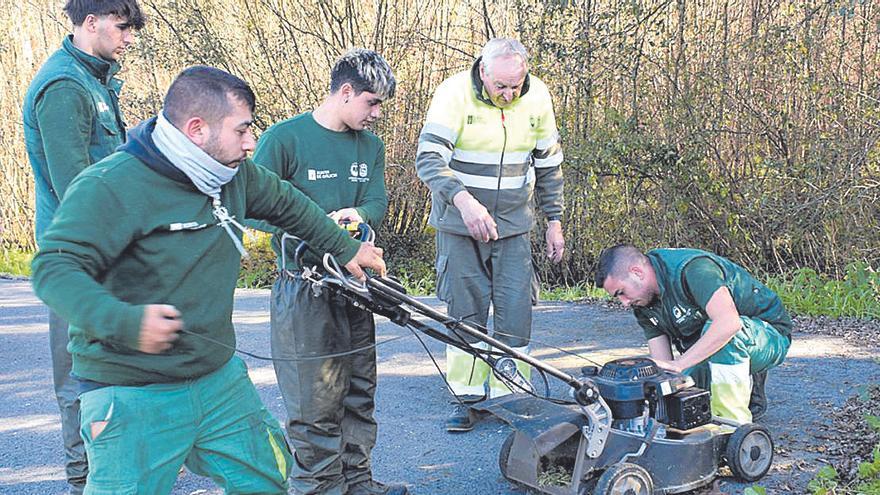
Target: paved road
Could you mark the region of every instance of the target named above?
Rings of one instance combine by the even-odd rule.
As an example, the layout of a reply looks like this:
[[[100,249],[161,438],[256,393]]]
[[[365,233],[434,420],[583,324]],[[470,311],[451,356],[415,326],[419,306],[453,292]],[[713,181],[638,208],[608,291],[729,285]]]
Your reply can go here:
[[[524,494],[499,476],[496,452],[510,429],[498,420],[485,421],[468,434],[449,435],[441,427],[450,406],[442,380],[418,340],[410,337],[379,346],[379,388],[376,413],[380,426],[378,444],[374,452],[374,474],[377,479],[406,481],[416,494]],[[0,280],[0,487],[0,494],[64,494],[60,431],[56,406],[52,394],[46,310],[32,294],[28,281]],[[772,471],[760,484],[784,492],[801,492],[818,465],[813,449],[817,441],[810,436],[824,424],[823,405],[839,405],[857,384],[880,381],[876,349],[853,348],[834,338],[816,335],[797,334],[787,362],[771,376],[772,408],[764,422],[773,432],[782,450]],[[547,343],[598,361],[644,353],[641,335],[630,313],[589,304],[544,303],[536,310],[533,354],[569,371],[589,363],[542,344]],[[264,355],[269,354],[268,291],[242,290],[237,292],[234,318],[240,348]],[[277,418],[284,418],[283,407],[270,362],[245,358],[264,402]],[[175,487],[174,494],[207,494],[222,493],[208,480],[186,473]],[[410,333],[384,320],[378,328],[379,342]],[[427,347],[443,367],[443,347],[427,340]],[[724,480],[720,488],[727,493],[740,493],[742,486]],[[435,306],[438,302],[427,297],[425,301]]]

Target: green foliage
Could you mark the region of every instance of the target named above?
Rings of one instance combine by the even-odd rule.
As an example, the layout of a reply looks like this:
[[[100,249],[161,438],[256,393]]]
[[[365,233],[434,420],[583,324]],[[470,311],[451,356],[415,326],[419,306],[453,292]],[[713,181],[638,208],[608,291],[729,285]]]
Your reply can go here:
[[[842,483],[838,472],[833,466],[827,465],[822,467],[808,484],[808,488],[813,495],[880,495],[880,445],[876,445],[872,451],[871,460],[859,464],[855,479],[846,484]],[[880,432],[880,425],[876,416],[865,416],[869,424]]]
[[[747,495],[766,495],[767,493],[766,489],[759,485],[753,485],[755,486],[747,487],[742,494]]]
[[[860,495],[880,495],[880,444],[873,449],[872,456],[872,461],[860,463],[857,476],[858,481],[854,488],[854,493]]]
[[[858,477],[862,480],[869,480],[880,479],[880,445],[877,445],[872,452],[872,462],[861,462],[858,469]]]
[[[238,288],[270,288],[276,277],[276,256],[271,247],[271,235],[263,232],[253,231],[255,235],[253,241],[246,236],[243,243],[249,254],[249,258],[243,258],[237,284]]]
[[[578,283],[573,285],[553,287],[541,290],[540,297],[543,300],[573,302],[587,300],[602,300],[607,299],[607,295],[603,289],[597,288],[589,283]]]
[[[33,253],[12,249],[0,248],[0,274],[6,274],[14,276],[30,277],[30,265],[33,255]]]
[[[863,261],[846,265],[843,278],[839,279],[821,275],[811,268],[802,268],[787,276],[770,277],[767,285],[779,294],[786,308],[793,313],[811,316],[825,315],[835,317],[880,318],[880,273]]]
[[[417,260],[403,260],[393,264],[389,263],[390,269],[390,275],[395,276],[406,289],[408,294],[416,296],[430,296],[435,294],[436,284],[436,278],[433,265],[428,263]]]
[[[563,466],[554,464],[539,473],[537,479],[539,485],[546,486],[570,486],[572,473]]]
[[[813,495],[827,495],[832,494],[839,485],[838,478],[838,474],[835,468],[829,465],[827,465],[822,467],[814,478],[808,484],[808,488]]]

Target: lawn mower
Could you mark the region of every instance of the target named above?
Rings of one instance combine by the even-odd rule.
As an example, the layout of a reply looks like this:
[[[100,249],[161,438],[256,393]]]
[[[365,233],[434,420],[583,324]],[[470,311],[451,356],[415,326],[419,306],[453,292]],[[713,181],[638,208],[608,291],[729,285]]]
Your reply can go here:
[[[709,392],[693,386],[691,377],[661,370],[649,359],[639,357],[613,360],[601,366],[586,366],[577,377],[520,352],[489,336],[486,328],[451,317],[411,297],[395,279],[369,276],[364,283],[349,278],[330,254],[323,256],[323,269],[305,268],[296,275],[311,282],[314,292],[327,290],[342,296],[356,306],[465,351],[488,363],[497,377],[516,393],[471,405],[474,409],[496,416],[514,428],[500,449],[499,468],[505,479],[539,493],[559,495],[657,495],[679,493],[710,484],[726,464],[736,479],[750,483],[764,476],[773,462],[773,443],[769,431],[761,425],[737,423],[711,416]],[[537,394],[532,384],[519,373],[514,359],[529,363],[544,380],[546,395]],[[563,382],[570,390],[570,398],[550,397],[548,376]],[[569,475],[564,482],[547,482],[545,473],[561,469]],[[489,350],[473,347],[464,340],[465,335],[491,346]],[[443,331],[416,319],[414,315],[424,316],[443,326]],[[296,252],[300,260],[304,251],[302,243]]]

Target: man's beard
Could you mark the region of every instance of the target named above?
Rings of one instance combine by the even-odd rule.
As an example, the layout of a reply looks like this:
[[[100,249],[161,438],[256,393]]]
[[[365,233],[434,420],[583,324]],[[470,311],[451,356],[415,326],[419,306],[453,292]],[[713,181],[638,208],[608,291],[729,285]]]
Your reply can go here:
[[[219,140],[219,136],[212,134],[207,141],[203,150],[216,161],[225,166],[233,168],[237,166],[244,158],[243,156],[237,157],[235,159],[231,159],[223,154]]]

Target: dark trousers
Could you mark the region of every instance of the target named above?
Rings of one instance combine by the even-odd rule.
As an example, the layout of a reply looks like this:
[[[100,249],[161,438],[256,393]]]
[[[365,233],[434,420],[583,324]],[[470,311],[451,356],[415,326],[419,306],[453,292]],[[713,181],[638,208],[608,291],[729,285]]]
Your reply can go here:
[[[493,337],[502,342],[523,352],[528,352],[532,318],[532,307],[537,301],[538,285],[532,264],[529,232],[485,243],[477,241],[470,237],[439,231],[436,235],[437,259],[437,296],[447,304],[450,317],[463,319],[483,326],[487,324],[490,308],[494,308]],[[510,394],[510,389],[490,374],[489,365],[448,344],[446,355],[447,359],[446,378],[453,393],[460,397],[484,396],[487,381],[490,398]],[[527,378],[530,374],[529,366],[519,361],[518,366]],[[464,334],[463,339],[473,345],[477,339]]]
[[[60,409],[62,436],[64,445],[66,477],[70,486],[70,494],[81,494],[84,489],[88,473],[88,467],[84,444],[80,434],[80,402],[78,396],[78,384],[71,375],[72,359],[67,347],[69,341],[68,332],[68,323],[59,316],[50,310],[49,315],[49,339],[53,370],[54,392]]]
[[[356,308],[324,291],[316,296],[309,283],[285,274],[276,281],[272,290],[271,313],[272,354],[274,358],[295,359],[300,361],[275,361],[274,366],[288,415],[286,428],[294,453],[294,464],[291,475],[291,486],[298,493],[344,494],[350,485],[371,478],[370,453],[376,441],[377,425],[373,416],[377,377],[375,348],[340,357],[307,359],[311,357],[344,352],[375,344],[375,325],[372,314]]]
[[[449,315],[485,326],[488,320],[490,306],[494,308],[494,337],[512,347],[523,347],[529,344],[532,316],[532,306],[538,302],[538,283],[532,264],[530,234],[525,233],[485,243],[477,241],[470,237],[438,231],[436,235],[437,264],[437,297],[447,303]],[[475,339],[466,336],[466,342],[475,343]]]

